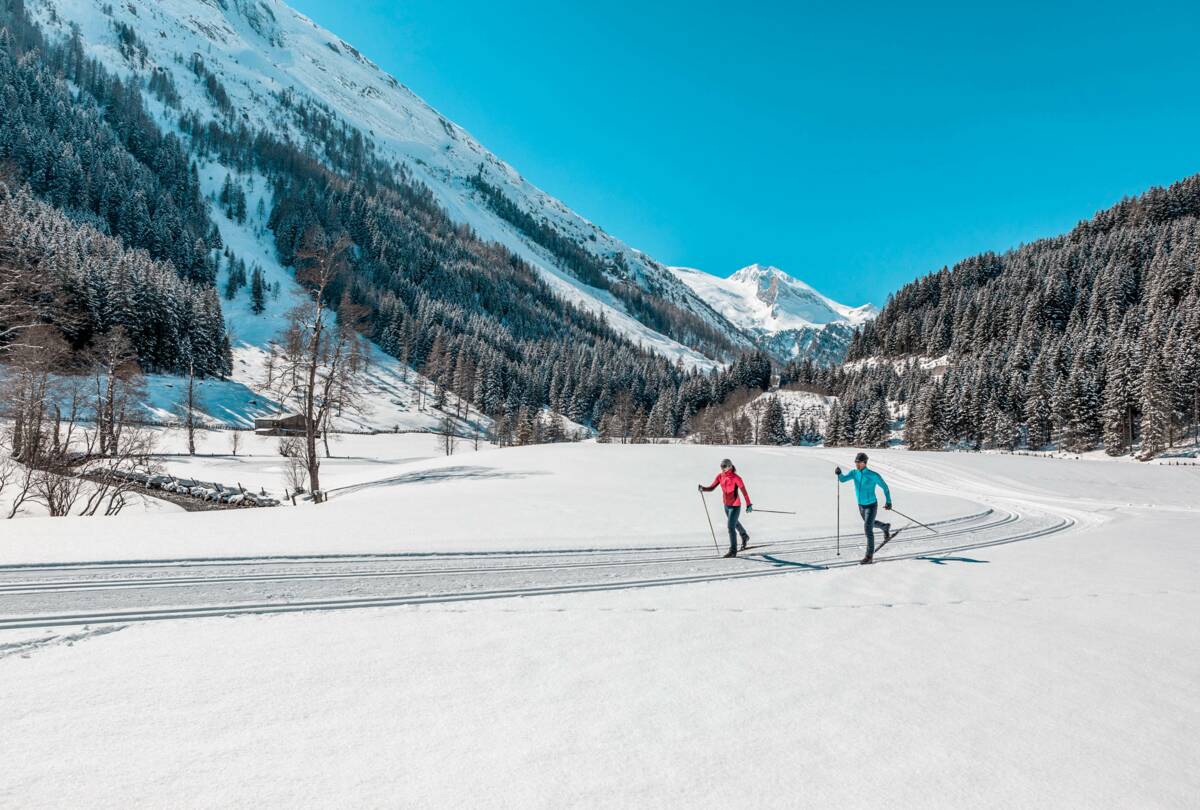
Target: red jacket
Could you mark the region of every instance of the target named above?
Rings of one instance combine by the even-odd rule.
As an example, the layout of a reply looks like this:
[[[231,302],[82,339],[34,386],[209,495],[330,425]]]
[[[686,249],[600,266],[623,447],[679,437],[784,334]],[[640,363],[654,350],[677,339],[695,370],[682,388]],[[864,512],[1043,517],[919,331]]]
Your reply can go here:
[[[711,485],[703,489],[707,492],[720,486],[723,496],[723,502],[725,506],[740,506],[738,491],[739,487],[744,496],[747,505],[751,505],[751,500],[743,480],[735,471],[722,471],[716,477]]]

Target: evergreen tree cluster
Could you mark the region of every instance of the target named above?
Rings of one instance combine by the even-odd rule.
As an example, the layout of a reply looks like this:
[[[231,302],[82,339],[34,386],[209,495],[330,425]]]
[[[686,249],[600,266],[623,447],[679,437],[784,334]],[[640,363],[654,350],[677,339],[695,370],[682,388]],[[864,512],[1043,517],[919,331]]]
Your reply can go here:
[[[209,98],[221,113],[227,116],[232,114],[232,102],[224,86],[214,73],[209,70],[200,54],[194,52],[188,62],[188,67],[197,77]]]
[[[227,249],[225,256],[228,268],[228,273],[224,289],[224,299],[231,301],[235,299],[239,290],[248,284],[248,276],[245,261],[235,257]]]
[[[620,254],[605,259],[599,257],[582,244],[561,233],[546,220],[540,221],[512,201],[500,188],[489,183],[485,180],[481,171],[471,178],[471,183],[492,210],[554,256],[561,267],[586,284],[610,292],[625,304],[627,310],[635,317],[652,328],[710,356],[732,357],[736,350],[727,335],[698,316],[668,301],[663,290],[644,281],[648,286],[645,290],[635,282],[633,274]]]
[[[903,287],[853,341],[849,356],[855,370],[830,377],[832,390],[907,404],[906,437],[913,448],[936,449],[948,446],[1042,449],[1053,444],[1075,452],[1101,447],[1116,456],[1139,444],[1146,457],[1161,451],[1198,423],[1200,389],[1200,175],[1119,203],[1061,237],[1038,241],[1002,255],[984,253]],[[939,377],[913,364],[899,371],[881,372],[873,360],[911,357],[946,358],[947,370]]]
[[[177,136],[163,135],[147,112],[135,80],[126,81],[107,72],[98,62],[85,56],[78,34],[63,43],[49,43],[27,16],[19,0],[8,0],[0,5],[0,163],[42,199],[134,247],[146,249],[154,258],[170,262],[185,279],[212,284],[215,271],[206,258],[211,248],[219,247],[219,237],[209,218],[196,171]]]
[[[0,181],[0,313],[13,313],[13,322],[0,322],[0,335],[15,328],[8,341],[18,340],[22,330],[33,324],[49,324],[58,329],[71,348],[82,349],[101,336],[121,326],[145,371],[185,373],[192,367],[197,375],[225,376],[231,369],[230,350],[215,288],[181,279],[169,263],[155,260],[143,250],[132,250],[88,225],[81,225],[33,196],[27,188],[12,189]]]
[[[228,217],[239,224],[244,224],[247,217],[247,200],[245,191],[240,183],[233,179],[232,175],[226,175],[218,198],[223,210]]]

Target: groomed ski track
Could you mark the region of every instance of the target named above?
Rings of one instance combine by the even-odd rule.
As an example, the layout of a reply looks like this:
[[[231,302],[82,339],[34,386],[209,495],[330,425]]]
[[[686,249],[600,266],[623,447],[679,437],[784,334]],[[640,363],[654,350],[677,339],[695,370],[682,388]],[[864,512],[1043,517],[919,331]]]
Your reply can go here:
[[[840,557],[835,536],[827,535],[764,543],[733,560],[717,559],[710,545],[546,551],[327,556],[296,558],[195,559],[186,560],[9,566],[0,568],[0,629],[124,623],[170,619],[427,604],[668,586],[817,572],[857,565],[863,549],[859,535],[843,532]],[[1039,538],[1067,530],[1076,524],[1072,516],[1037,512],[1026,513],[993,508],[932,523],[938,534],[908,527],[875,562],[933,558]]]

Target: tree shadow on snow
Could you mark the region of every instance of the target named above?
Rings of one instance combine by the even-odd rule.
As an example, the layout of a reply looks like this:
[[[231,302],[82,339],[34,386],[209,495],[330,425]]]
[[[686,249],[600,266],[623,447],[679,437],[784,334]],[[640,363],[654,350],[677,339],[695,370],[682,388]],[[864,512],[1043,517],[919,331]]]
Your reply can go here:
[[[463,480],[504,479],[519,479],[534,475],[548,475],[547,471],[502,471],[497,468],[463,465],[436,469],[415,471],[379,480],[332,489],[329,494],[343,495],[372,488],[398,486],[413,484],[428,484],[449,481]]]

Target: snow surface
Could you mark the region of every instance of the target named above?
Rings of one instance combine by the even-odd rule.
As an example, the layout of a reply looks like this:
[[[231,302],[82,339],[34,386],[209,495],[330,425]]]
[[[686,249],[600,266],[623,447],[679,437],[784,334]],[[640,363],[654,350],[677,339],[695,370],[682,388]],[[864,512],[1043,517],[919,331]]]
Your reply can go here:
[[[902,510],[924,518],[976,504],[1070,516],[1077,528],[1030,541],[938,557],[721,583],[397,608],[0,632],[0,804],[24,807],[92,806],[853,807],[1193,807],[1197,789],[1200,647],[1197,517],[1200,470],[1009,456],[872,451]],[[235,540],[262,552],[265,532],[294,533],[296,523],[260,524],[260,514],[302,516],[329,548],[363,548],[362,531],[381,521],[437,527],[437,533],[397,543],[442,548],[466,526],[492,528],[474,536],[477,549],[553,543],[563,532],[599,534],[606,525],[659,538],[666,522],[688,520],[696,542],[708,540],[693,489],[723,453],[734,456],[758,505],[800,505],[797,529],[829,528],[832,496],[829,468],[855,451],[562,445],[479,453],[470,460],[495,472],[491,477],[456,476],[363,489],[318,507],[159,518],[160,542],[177,548]],[[30,520],[0,547],[0,562],[60,558],[59,546],[80,554],[92,545],[140,554],[142,541],[125,520],[85,543],[65,520]],[[443,459],[413,469],[448,471]],[[371,516],[348,525],[349,507]]]
[[[197,455],[186,453],[186,437],[180,429],[156,429],[158,435],[154,459],[165,472],[177,477],[229,485],[240,484],[249,491],[265,491],[281,499],[290,485],[287,478],[286,459],[279,453],[280,441],[278,437],[260,436],[250,431],[237,431],[240,445],[236,456],[232,454],[232,437],[235,431],[197,431]],[[374,481],[405,472],[415,462],[445,457],[443,436],[416,432],[393,434],[330,434],[330,458],[325,458],[323,444],[318,448],[321,455],[321,479],[324,489],[334,489]],[[475,453],[472,440],[456,440],[452,458],[460,460]],[[481,441],[480,450],[494,447],[489,442]]]

